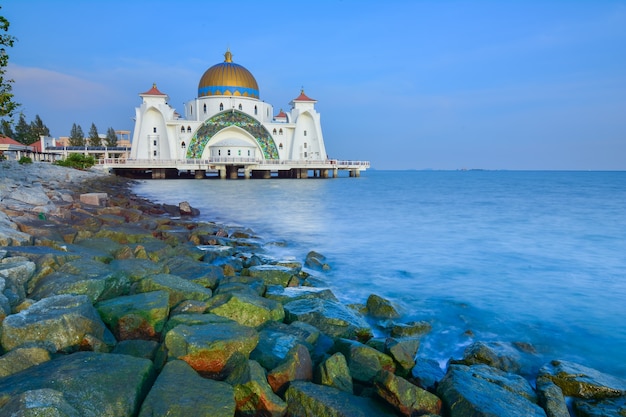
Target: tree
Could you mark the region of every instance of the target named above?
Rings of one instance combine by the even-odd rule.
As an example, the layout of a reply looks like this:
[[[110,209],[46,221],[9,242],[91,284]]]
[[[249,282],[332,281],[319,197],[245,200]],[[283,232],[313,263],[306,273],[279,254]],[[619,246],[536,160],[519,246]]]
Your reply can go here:
[[[93,121],[90,129],[89,132],[89,146],[94,146],[94,147],[98,146],[102,146],[102,142],[99,136],[98,131]]]
[[[17,124],[15,128],[14,138],[16,141],[26,145],[30,145],[38,140],[38,138],[33,132],[30,124],[26,122],[25,114],[20,113],[19,119]]]
[[[0,134],[6,137],[13,138],[14,138],[15,135],[12,129],[12,123],[7,120],[1,120]]]
[[[118,145],[117,142],[117,136],[114,129],[110,126],[107,131],[107,133],[105,141],[105,145],[108,147],[115,147]]]
[[[4,16],[0,16],[0,117],[7,117],[12,120],[13,115],[19,104],[14,101],[14,96],[12,92],[12,83],[15,81],[11,79],[4,79],[9,57],[6,51],[6,47],[12,47],[16,39],[14,36],[8,34],[10,23]]]
[[[76,125],[76,123],[74,123],[71,130],[69,138],[69,145],[72,146],[85,146],[85,140],[83,131],[80,125]]]
[[[50,132],[47,126],[44,124],[39,115],[36,115],[34,120],[31,122],[30,127],[32,133],[35,138],[36,136],[36,140],[39,140],[41,136],[50,136]]]

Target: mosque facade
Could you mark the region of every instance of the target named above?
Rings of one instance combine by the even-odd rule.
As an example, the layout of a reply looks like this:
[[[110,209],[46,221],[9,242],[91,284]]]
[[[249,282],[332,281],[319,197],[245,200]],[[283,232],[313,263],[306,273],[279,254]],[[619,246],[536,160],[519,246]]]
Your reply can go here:
[[[244,163],[254,161],[293,161],[303,163],[328,161],[319,115],[315,108],[316,101],[305,94],[303,90],[290,103],[291,109],[286,112],[282,110],[276,112],[271,104],[261,101],[257,81],[247,68],[233,62],[231,51],[226,51],[224,61],[208,68],[199,80],[197,97],[184,104],[184,118],[168,104],[168,96],[153,85],[151,89],[141,94],[142,104],[136,108],[135,125],[132,141],[131,160],[186,160],[239,161]]]

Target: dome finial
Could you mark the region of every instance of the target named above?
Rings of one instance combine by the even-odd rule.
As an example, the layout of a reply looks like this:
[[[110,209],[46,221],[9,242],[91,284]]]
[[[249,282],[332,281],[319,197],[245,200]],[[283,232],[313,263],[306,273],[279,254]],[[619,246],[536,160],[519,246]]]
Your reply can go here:
[[[224,55],[225,59],[224,63],[225,62],[230,63],[232,62],[232,52],[231,54],[229,47]]]

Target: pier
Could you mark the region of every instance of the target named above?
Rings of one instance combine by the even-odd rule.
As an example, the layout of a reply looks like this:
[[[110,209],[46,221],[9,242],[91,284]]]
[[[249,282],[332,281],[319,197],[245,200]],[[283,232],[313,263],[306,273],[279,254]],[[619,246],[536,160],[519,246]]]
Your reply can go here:
[[[154,179],[177,178],[181,176],[190,176],[197,179],[216,177],[221,179],[256,178],[266,179],[273,178],[337,178],[340,171],[348,171],[350,177],[359,177],[362,172],[370,167],[370,161],[322,160],[259,160],[252,158],[217,157],[206,159],[138,159],[104,158],[97,161],[98,165],[102,168],[110,170],[117,175],[140,176],[149,176]]]

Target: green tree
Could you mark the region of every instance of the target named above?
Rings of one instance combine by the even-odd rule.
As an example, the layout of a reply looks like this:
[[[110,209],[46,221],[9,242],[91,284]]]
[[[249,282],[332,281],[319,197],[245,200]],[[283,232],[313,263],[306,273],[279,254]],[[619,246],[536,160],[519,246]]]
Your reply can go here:
[[[115,147],[118,145],[117,142],[117,136],[114,129],[110,126],[107,131],[107,133],[105,141],[105,145],[108,147]]]
[[[30,145],[38,140],[38,138],[31,128],[31,124],[27,123],[24,113],[20,113],[19,119],[17,124],[15,127],[14,139],[19,142],[26,145]]]
[[[15,135],[12,129],[12,125],[10,121],[6,120],[2,120],[0,124],[1,124],[0,130],[0,134],[6,137],[13,138],[14,138]]]
[[[83,131],[80,125],[78,125],[74,123],[71,130],[69,138],[69,145],[72,146],[85,146],[86,143]]]
[[[8,34],[10,23],[4,16],[0,16],[0,117],[5,117],[12,119],[13,115],[19,104],[14,101],[14,96],[12,92],[12,83],[15,81],[11,79],[5,79],[6,68],[8,64],[9,56],[6,51],[6,48],[12,47],[16,39],[14,36]]]
[[[34,120],[31,122],[30,127],[32,133],[35,138],[36,136],[36,140],[39,140],[41,136],[50,136],[50,132],[48,127],[44,124],[39,115],[36,115]]]
[[[100,137],[99,136],[98,131],[93,121],[90,129],[89,132],[89,146],[102,146],[102,141]]]

